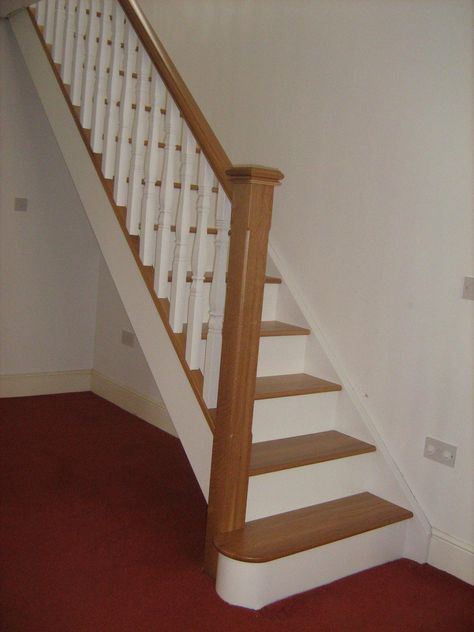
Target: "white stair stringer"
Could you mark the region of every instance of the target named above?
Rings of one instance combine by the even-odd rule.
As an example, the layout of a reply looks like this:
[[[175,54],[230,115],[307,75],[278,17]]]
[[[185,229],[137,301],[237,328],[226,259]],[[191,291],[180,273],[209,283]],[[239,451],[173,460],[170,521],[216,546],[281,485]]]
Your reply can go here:
[[[107,265],[168,411],[205,497],[208,493],[212,440],[212,434],[154,303],[138,268],[117,220],[111,205],[75,123],[31,21],[26,11],[20,11],[9,20],[43,106]]]

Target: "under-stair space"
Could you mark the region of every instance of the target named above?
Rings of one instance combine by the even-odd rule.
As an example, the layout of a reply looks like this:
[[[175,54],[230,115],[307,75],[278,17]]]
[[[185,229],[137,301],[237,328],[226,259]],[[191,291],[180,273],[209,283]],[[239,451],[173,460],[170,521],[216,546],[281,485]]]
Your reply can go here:
[[[132,1],[43,0],[27,13],[15,15],[11,22],[35,83],[47,85],[40,95],[140,343],[205,495],[211,468],[211,431],[216,434],[227,412],[239,402],[224,402],[222,375],[231,319],[227,294],[236,287],[248,292],[247,283],[234,282],[233,253],[239,229],[233,213],[245,187],[258,187],[264,205],[279,177],[260,168],[250,168],[218,171],[219,160],[206,145],[205,133],[179,101],[180,80],[159,74],[164,66],[171,75],[174,71],[157,39]],[[217,556],[217,591],[226,601],[253,608],[405,555],[422,561],[426,556],[427,524],[380,439],[366,426],[336,376],[322,348],[273,262],[269,260],[266,274],[261,275],[263,298],[247,303],[260,314],[257,322],[237,324],[235,349],[244,349],[246,331],[257,331],[258,349],[249,353],[255,359],[250,408],[253,412],[252,445],[242,449],[248,460],[247,470],[240,474],[245,483],[245,524],[212,533],[213,554]],[[82,141],[91,160],[86,176],[73,154]],[[87,189],[102,187],[100,203],[89,200]],[[49,73],[34,58],[49,56]],[[313,371],[315,357],[321,358],[320,371]],[[67,102],[58,115],[59,97]],[[288,321],[287,314],[296,314],[294,324]],[[243,352],[231,351],[241,362]]]

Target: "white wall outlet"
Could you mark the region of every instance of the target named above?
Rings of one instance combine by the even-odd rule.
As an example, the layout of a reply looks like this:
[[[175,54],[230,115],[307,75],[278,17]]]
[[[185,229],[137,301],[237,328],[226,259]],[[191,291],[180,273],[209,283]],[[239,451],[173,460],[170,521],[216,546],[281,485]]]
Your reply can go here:
[[[474,300],[474,277],[464,277],[463,293],[462,297],[465,299]]]
[[[457,448],[456,446],[448,444],[430,437],[426,437],[425,444],[424,455],[425,457],[451,467],[454,467],[455,463]]]
[[[15,197],[14,202],[14,209],[15,211],[26,212],[28,209],[28,199],[26,198]]]
[[[125,346],[133,347],[135,343],[135,335],[133,332],[126,330],[122,330],[122,334],[121,338],[122,340],[122,344],[127,345]]]

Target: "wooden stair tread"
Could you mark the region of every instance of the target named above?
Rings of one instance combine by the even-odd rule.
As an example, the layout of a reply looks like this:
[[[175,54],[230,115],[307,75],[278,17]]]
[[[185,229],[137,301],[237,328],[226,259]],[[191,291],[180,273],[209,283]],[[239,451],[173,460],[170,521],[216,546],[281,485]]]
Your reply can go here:
[[[214,540],[216,548],[227,557],[246,562],[266,562],[324,545],[411,518],[412,512],[380,498],[368,492],[362,493],[249,522],[242,529],[217,535]]]
[[[265,276],[265,284],[281,284],[281,278],[273,276]],[[211,283],[213,278],[213,272],[206,272],[204,276],[204,283]],[[192,272],[188,271],[186,274],[186,282],[188,283],[192,282]],[[172,271],[168,271],[168,282],[172,282]]]
[[[256,383],[256,392],[255,399],[262,399],[328,392],[341,390],[341,386],[337,384],[303,373],[293,374],[258,377]]]
[[[363,454],[375,451],[375,446],[334,430],[317,433],[254,443],[252,447],[249,475],[256,475],[342,458]]]
[[[262,321],[261,326],[260,335],[261,337],[301,335],[310,335],[310,330],[302,327],[278,321]],[[203,340],[207,339],[208,333],[208,323],[203,323],[202,330],[202,338]],[[186,333],[186,323],[183,327],[183,332]]]

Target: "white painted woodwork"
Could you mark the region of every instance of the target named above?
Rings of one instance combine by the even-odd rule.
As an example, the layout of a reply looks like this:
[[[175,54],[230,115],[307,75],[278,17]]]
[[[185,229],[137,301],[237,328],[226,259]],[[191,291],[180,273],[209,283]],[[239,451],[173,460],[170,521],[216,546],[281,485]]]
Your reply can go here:
[[[73,105],[77,106],[81,104],[82,80],[83,70],[85,55],[85,39],[87,24],[87,16],[86,12],[90,3],[85,0],[79,0],[77,8],[76,19],[75,37],[72,70],[70,95]]]
[[[130,142],[133,124],[134,112],[132,105],[134,103],[136,83],[132,75],[136,72],[137,50],[137,36],[131,25],[127,22],[125,26],[124,74],[120,99],[120,106],[118,140],[115,161],[114,186],[114,198],[117,205],[121,206],[126,205],[127,201],[128,187],[128,178],[130,169],[131,151],[131,146]]]
[[[254,442],[314,433],[334,429],[336,417],[336,408],[341,392],[330,392],[314,394],[257,400],[254,404],[254,412],[252,432]]]
[[[108,76],[106,113],[105,117],[103,151],[102,160],[102,171],[105,178],[110,179],[114,177],[117,142],[116,138],[118,134],[119,122],[119,111],[117,104],[120,98],[122,83],[121,71],[123,66],[123,51],[122,46],[124,34],[124,23],[125,17],[123,11],[117,2],[113,2],[112,25],[112,50]]]
[[[374,473],[377,468],[377,456],[374,452],[360,455],[258,475],[250,477],[248,491],[246,520],[248,521],[332,500],[349,495],[369,491],[375,494],[379,493],[384,481],[377,482],[374,478]],[[382,496],[389,501],[387,488]]]
[[[189,229],[191,225],[191,186],[193,178],[194,162],[196,155],[196,142],[187,125],[183,121],[181,145],[180,187],[176,224],[176,241],[173,260],[170,305],[170,324],[173,331],[178,333],[182,331],[183,324],[185,320],[186,308],[186,288],[187,256],[189,244]]]
[[[168,292],[168,265],[170,245],[170,230],[172,217],[174,209],[174,186],[176,146],[181,124],[179,110],[168,93],[166,105],[165,132],[165,145],[158,210],[155,262],[154,285],[155,292],[159,298],[168,298]]]
[[[144,187],[143,183],[145,162],[145,142],[148,138],[150,116],[148,111],[150,100],[150,85],[151,61],[144,48],[140,44],[138,53],[137,68],[138,77],[136,95],[136,107],[132,132],[132,146],[127,205],[126,224],[128,232],[133,235],[139,234],[139,227],[141,216],[141,209]],[[158,153],[158,147],[150,146],[150,152]]]
[[[188,309],[186,345],[186,361],[191,369],[196,369],[200,367],[202,328],[203,320],[207,322],[207,315],[203,319],[204,313],[203,297],[204,289],[204,275],[206,270],[207,252],[207,230],[212,198],[212,190],[214,182],[214,175],[205,157],[201,153],[201,176],[199,180],[199,191],[197,203],[197,217],[196,232],[193,243],[191,268],[192,272],[192,279]]]
[[[47,0],[46,5],[45,22],[43,31],[45,40],[47,44],[53,44],[54,30],[55,13],[57,0]]]
[[[263,337],[260,341],[260,347],[257,370],[257,376],[264,376],[284,374],[299,373],[304,372],[305,366],[305,353],[307,336],[278,336],[276,337]]]
[[[80,118],[82,126],[86,129],[90,129],[92,120],[93,96],[96,80],[96,61],[98,49],[98,38],[100,25],[97,14],[100,6],[99,0],[91,0],[88,18],[88,23],[86,35],[86,47],[84,68],[82,78]]]
[[[112,22],[110,18],[112,9],[112,0],[101,0],[100,5],[101,13],[98,52],[96,66],[96,74],[92,108],[91,125],[91,134],[90,139],[92,150],[96,153],[102,153],[103,149],[103,142],[108,78],[107,77],[107,71],[109,67],[112,48],[106,43],[112,39]]]
[[[47,0],[41,0],[35,5],[36,13],[36,21],[39,26],[43,26],[45,25],[46,15],[46,10]]]
[[[149,366],[205,497],[208,491],[212,438],[211,432],[153,301],[129,249],[108,197],[101,183],[55,77],[28,16],[22,11],[11,20],[12,27],[32,78],[93,230],[138,340],[142,348]]]
[[[329,544],[269,562],[252,564],[233,560],[221,554],[219,556],[216,584],[216,592],[228,603],[254,609],[258,609],[280,599],[327,584],[343,577],[400,558],[403,554],[408,523],[404,521]]]
[[[71,81],[74,50],[76,21],[76,12],[78,4],[77,0],[76,1],[68,0],[66,4],[65,21],[64,25],[63,42],[61,68],[61,74],[63,81],[66,85],[70,85]]]
[[[154,229],[157,214],[158,194],[156,183],[159,177],[160,156],[164,152],[157,147],[160,140],[161,119],[162,120],[161,106],[165,92],[164,85],[156,70],[152,68],[151,74],[152,78],[151,87],[151,108],[147,150],[145,155],[144,178],[144,189],[141,208],[140,251],[140,257],[144,265],[153,265],[155,259],[156,241],[156,233]]]
[[[54,35],[52,49],[52,56],[55,63],[61,63],[62,59],[64,39],[64,31],[66,16],[66,8],[65,6],[66,0],[57,0],[56,9],[54,17]]]
[[[204,398],[209,407],[215,407],[221,353],[223,309],[225,301],[230,203],[219,188],[215,223],[218,231],[215,241],[213,284],[203,284],[209,256],[207,228],[211,207],[213,177],[202,154],[196,215],[191,184],[195,183],[196,142],[168,94],[166,106],[164,150],[158,150],[163,84],[156,76],[150,86],[144,65],[151,63],[140,52],[137,82],[131,74],[137,71],[137,36],[127,23],[125,35],[125,61],[122,52],[124,16],[116,1],[113,5],[113,23],[107,37],[97,19],[98,0],[79,1],[75,24],[76,36],[72,49],[72,84],[79,82],[82,99],[81,115],[87,127],[86,103],[93,103],[92,92],[99,94],[101,51],[97,54],[97,34],[102,45],[108,36],[112,39],[109,69],[103,167],[106,178],[115,175],[114,195],[118,204],[128,204],[127,226],[134,235],[141,229],[140,255],[147,261],[155,259],[155,287],[159,297],[171,296],[170,322],[173,330],[180,333],[184,322],[188,322],[186,357],[191,368],[204,365]],[[204,492],[208,489],[211,436],[161,321],[128,249],[79,135],[44,57],[35,59],[37,43],[25,42],[24,55],[73,178],[131,321]],[[257,608],[274,600],[347,574],[404,554],[405,525],[395,525],[269,564],[242,564],[220,556],[216,589],[226,601]],[[369,489],[400,504],[406,504],[406,494],[379,452],[252,477],[249,488],[247,520]],[[263,440],[334,428],[336,393],[258,400],[255,404],[254,440]],[[304,371],[305,337],[263,339],[260,344],[259,375]],[[263,320],[275,319],[279,284],[265,284]],[[409,554],[423,558],[423,544],[427,539],[419,517]],[[201,338],[202,315],[209,309],[210,319],[204,361]],[[154,104],[151,115],[144,114],[150,90],[160,105]],[[66,57],[68,12],[63,19],[63,50]],[[169,291],[168,274],[174,238],[173,281]],[[181,160],[179,194],[175,189],[177,156]],[[46,24],[53,14],[57,3],[50,0],[45,15]],[[189,228],[194,219],[197,226],[195,237],[190,237]],[[190,263],[193,274],[192,284],[185,282]],[[18,18],[19,31],[27,32],[29,27]],[[170,223],[176,223],[175,237],[171,238]],[[153,224],[158,221],[155,248]],[[93,81],[88,83],[91,59]],[[161,186],[157,195],[161,159]],[[85,12],[91,8],[89,21]],[[136,116],[131,105],[136,102]],[[181,152],[175,149],[180,140]]]
[[[278,296],[279,290],[279,284],[266,284],[264,295],[264,299],[262,309],[262,320],[276,320]]]
[[[209,408],[216,408],[217,400],[222,340],[222,332],[224,313],[226,289],[226,277],[229,243],[229,234],[231,210],[231,204],[221,186],[219,186],[217,199],[216,218],[215,224],[217,231],[215,242],[215,255],[213,271],[213,279],[210,292],[209,309],[208,334],[206,345],[203,373],[204,374],[203,395],[205,401]],[[267,286],[264,290],[264,295],[267,291]]]

